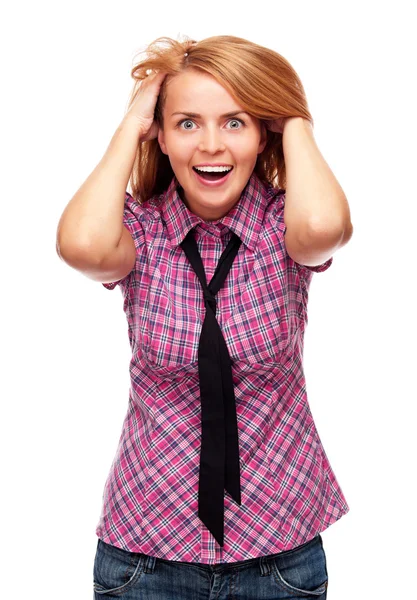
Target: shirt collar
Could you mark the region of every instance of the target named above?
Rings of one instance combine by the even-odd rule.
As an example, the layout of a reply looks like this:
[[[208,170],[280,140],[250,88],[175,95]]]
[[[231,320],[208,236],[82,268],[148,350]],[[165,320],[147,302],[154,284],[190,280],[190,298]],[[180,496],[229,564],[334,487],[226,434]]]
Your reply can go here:
[[[222,224],[237,234],[242,241],[251,251],[255,250],[260,231],[264,220],[264,216],[269,200],[266,186],[253,171],[251,176],[242,192],[240,199],[232,209],[223,217],[209,223],[213,225]],[[181,198],[178,191],[180,185],[175,175],[163,196],[161,212],[167,228],[168,236],[173,247],[179,245],[191,229],[200,224],[207,222],[190,211]]]

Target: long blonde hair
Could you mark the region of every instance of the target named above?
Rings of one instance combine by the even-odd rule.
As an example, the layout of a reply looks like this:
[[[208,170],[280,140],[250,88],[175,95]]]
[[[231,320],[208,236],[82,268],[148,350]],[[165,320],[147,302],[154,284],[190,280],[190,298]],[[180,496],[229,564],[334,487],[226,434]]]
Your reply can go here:
[[[245,39],[234,36],[221,35],[207,38],[198,42],[187,37],[182,42],[166,37],[159,37],[138,54],[146,55],[135,64],[131,71],[134,83],[126,111],[130,108],[136,97],[141,81],[147,77],[148,69],[166,72],[155,108],[155,121],[163,128],[163,111],[166,98],[166,79],[192,68],[213,76],[249,114],[265,121],[285,117],[302,117],[315,124],[308,109],[305,91],[298,75],[286,59],[276,52]],[[157,138],[149,141],[139,142],[130,180],[132,196],[141,203],[153,196],[161,194],[166,190],[174,175],[168,156],[161,151]],[[254,171],[260,179],[276,188],[286,188],[286,174],[281,134],[268,130],[266,147],[258,156]]]

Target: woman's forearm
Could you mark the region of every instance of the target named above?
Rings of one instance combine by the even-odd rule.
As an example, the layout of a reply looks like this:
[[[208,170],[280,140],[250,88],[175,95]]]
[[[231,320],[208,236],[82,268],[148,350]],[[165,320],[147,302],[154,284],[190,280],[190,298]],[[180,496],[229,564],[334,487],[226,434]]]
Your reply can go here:
[[[62,257],[85,251],[98,262],[111,251],[117,247],[123,232],[123,216],[126,187],[130,176],[141,134],[141,131],[135,119],[125,118],[118,127],[102,159],[85,181],[65,208],[58,225],[57,232],[57,250]]]
[[[315,141],[311,124],[306,119],[299,117],[286,119],[283,132],[283,146],[287,177],[284,216],[284,220],[287,226],[291,223],[291,229],[300,231],[300,240],[312,232],[334,236],[337,232],[341,234],[351,228],[349,205],[343,190],[322,155]]]

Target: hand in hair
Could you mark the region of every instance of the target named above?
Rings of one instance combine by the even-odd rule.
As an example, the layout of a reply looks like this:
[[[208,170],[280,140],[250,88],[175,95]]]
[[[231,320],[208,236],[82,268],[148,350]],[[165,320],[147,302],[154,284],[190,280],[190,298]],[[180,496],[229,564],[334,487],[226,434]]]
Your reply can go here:
[[[313,130],[313,125],[309,120],[302,117],[286,117],[278,118],[274,120],[263,120],[267,128],[268,129],[274,132],[283,134],[285,126],[289,121],[296,120],[301,120],[305,123],[309,125],[312,132]]]
[[[264,120],[264,122],[268,130],[269,130],[276,133],[283,133],[284,129],[285,121],[288,119],[283,117],[284,118],[280,118],[273,120]]]

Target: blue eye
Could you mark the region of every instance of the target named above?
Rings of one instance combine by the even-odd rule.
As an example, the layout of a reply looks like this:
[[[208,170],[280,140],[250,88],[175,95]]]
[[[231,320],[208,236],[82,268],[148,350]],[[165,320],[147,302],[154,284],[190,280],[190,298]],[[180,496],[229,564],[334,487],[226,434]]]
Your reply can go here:
[[[187,122],[193,122],[189,119],[184,119],[178,122],[180,123],[177,124],[179,127],[182,123]]]
[[[179,127],[183,124],[181,123],[190,122],[192,123],[195,122],[190,119],[182,119],[177,123],[177,127]],[[237,118],[233,118],[228,122],[233,121],[240,122],[242,126],[245,126],[245,122],[242,120]],[[234,127],[231,129],[240,129],[235,127]],[[191,129],[189,128],[185,128],[189,130]]]
[[[244,121],[240,120],[242,119],[233,118],[231,119],[232,123],[234,121],[240,122],[244,127],[245,125]],[[235,127],[234,128],[235,130]]]

